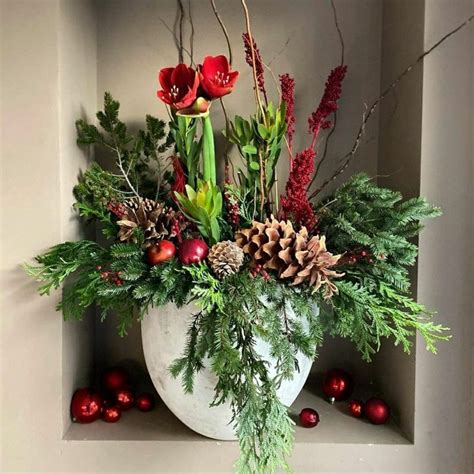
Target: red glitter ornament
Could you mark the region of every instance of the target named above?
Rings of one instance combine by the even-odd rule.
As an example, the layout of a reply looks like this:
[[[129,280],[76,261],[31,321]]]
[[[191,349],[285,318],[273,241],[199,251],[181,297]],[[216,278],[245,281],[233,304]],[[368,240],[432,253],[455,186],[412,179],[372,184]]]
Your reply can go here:
[[[126,386],[128,382],[128,377],[127,372],[120,368],[112,368],[107,370],[103,373],[102,380],[102,385],[106,391],[114,392]]]
[[[95,421],[100,418],[103,404],[102,397],[98,394],[94,393],[88,388],[77,389],[72,398],[71,405],[71,414],[74,422],[83,423],[90,423]]]
[[[135,404],[138,409],[143,412],[147,412],[152,410],[154,408],[155,402],[153,395],[149,393],[142,393],[136,397]]]
[[[134,402],[134,398],[133,394],[130,390],[126,389],[119,389],[115,394],[115,399],[118,406],[123,410],[127,410],[129,409],[133,406]]]
[[[363,413],[363,402],[359,400],[355,399],[354,399],[349,402],[349,409],[350,413],[353,417],[360,418],[362,417]]]
[[[114,405],[112,406],[105,407],[102,413],[102,417],[103,421],[110,423],[114,423],[118,421],[121,417],[122,413],[122,411],[119,406]]]
[[[365,403],[363,411],[365,416],[371,423],[376,424],[383,424],[387,422],[390,416],[390,409],[388,405],[384,400],[376,398],[371,398]]]
[[[330,369],[325,375],[322,386],[322,389],[324,393],[329,399],[331,403],[349,398],[353,388],[352,378],[347,372],[341,369]]]
[[[320,419],[319,415],[317,411],[311,408],[305,408],[300,412],[299,417],[299,419],[302,426],[306,428],[311,428],[315,427],[319,423]]]

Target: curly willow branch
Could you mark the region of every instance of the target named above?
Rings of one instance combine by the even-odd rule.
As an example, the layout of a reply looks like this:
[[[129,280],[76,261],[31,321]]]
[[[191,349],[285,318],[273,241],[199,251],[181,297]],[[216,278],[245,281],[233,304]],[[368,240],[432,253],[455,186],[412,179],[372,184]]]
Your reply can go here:
[[[315,172],[311,181],[307,189],[310,189],[314,183],[318,175],[320,169],[322,165],[326,159],[329,146],[332,137],[336,129],[337,125],[337,111],[335,111],[333,115],[333,124],[331,129],[326,138],[323,154],[321,159],[315,168]],[[334,23],[338,33],[340,43],[341,51],[341,67],[344,63],[345,53],[345,45],[341,29],[339,25],[337,11],[334,1],[335,0],[331,0],[331,4],[333,12]]]
[[[211,5],[215,16],[222,30],[226,40],[228,49],[229,57],[229,64],[232,65],[232,57],[233,59],[231,44],[228,32],[226,27],[217,9],[217,7],[215,3],[215,0],[210,0]]]
[[[465,27],[474,19],[474,15],[472,15],[457,27],[446,34],[431,47],[426,51],[424,52],[399,75],[382,93],[375,101],[369,109],[367,113],[364,117],[361,124],[355,141],[351,150],[347,154],[343,156],[344,162],[331,177],[324,182],[319,189],[315,191],[311,197],[313,197],[324,189],[327,185],[333,181],[347,169],[361,142],[366,124],[380,103],[416,65],[422,61],[428,55],[443,43],[450,37]]]

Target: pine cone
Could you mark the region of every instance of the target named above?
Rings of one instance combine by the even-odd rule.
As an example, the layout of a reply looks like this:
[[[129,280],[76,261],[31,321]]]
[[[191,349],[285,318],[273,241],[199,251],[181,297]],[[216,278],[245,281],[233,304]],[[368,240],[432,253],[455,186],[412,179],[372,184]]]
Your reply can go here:
[[[229,241],[222,241],[212,246],[209,253],[208,260],[211,267],[216,276],[221,279],[238,272],[243,263],[244,253],[240,247],[235,242]]]
[[[134,232],[136,228],[141,228],[144,232],[145,241],[144,245],[146,248],[152,245],[158,240],[162,239],[170,235],[170,230],[175,212],[161,203],[156,202],[150,199],[134,198],[125,201],[123,205],[124,209],[122,218],[116,223],[120,226],[118,236],[121,241],[132,241],[135,239]]]
[[[247,254],[251,257],[253,266],[259,266],[266,270],[274,270],[278,272],[278,276],[283,279],[288,278],[293,280],[291,284],[296,285],[306,281],[317,291],[324,284],[324,298],[330,298],[338,289],[329,279],[344,276],[329,268],[338,262],[340,255],[335,256],[328,252],[325,245],[325,237],[313,236],[310,240],[306,228],[302,227],[297,233],[290,221],[279,221],[272,216],[264,223],[254,221],[251,228],[238,231],[235,237],[237,245]]]

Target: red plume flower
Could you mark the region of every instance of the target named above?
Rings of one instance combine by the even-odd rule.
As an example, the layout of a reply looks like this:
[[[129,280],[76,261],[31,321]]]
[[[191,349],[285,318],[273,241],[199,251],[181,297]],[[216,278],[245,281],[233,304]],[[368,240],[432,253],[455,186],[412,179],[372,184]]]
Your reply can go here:
[[[297,154],[286,185],[286,196],[281,196],[281,204],[283,213],[285,218],[290,218],[296,223],[305,226],[310,231],[315,227],[317,220],[316,216],[310,203],[307,196],[307,188],[311,180],[314,169],[314,165],[315,151],[310,147]]]
[[[325,90],[318,107],[308,120],[309,130],[313,135],[313,146],[321,129],[325,129],[330,127],[331,123],[328,119],[329,115],[337,110],[338,107],[337,102],[341,95],[342,91],[342,83],[345,77],[347,70],[347,66],[343,65],[339,65],[330,72],[325,86]]]
[[[253,46],[255,61],[255,71],[257,78],[257,82],[259,90],[266,96],[265,82],[264,75],[264,68],[263,61],[261,55],[254,38],[252,38],[252,46],[250,42],[250,37],[248,33],[243,33],[242,35],[246,56],[246,61],[249,66],[253,68],[252,48]]]
[[[199,73],[201,82],[201,86],[208,99],[216,99],[231,93],[240,72],[236,71],[232,71],[227,59],[224,55],[219,56],[206,56],[202,65],[199,65]]]
[[[295,129],[295,123],[296,121],[294,112],[295,94],[295,80],[287,73],[279,76],[281,88],[282,95],[282,99],[286,104],[286,113],[285,120],[287,124],[287,131],[288,143],[291,153],[292,147],[292,141]]]
[[[178,64],[176,67],[164,68],[160,70],[158,78],[162,88],[162,90],[157,91],[157,96],[165,103],[178,110],[184,109],[190,107],[196,99],[199,85],[199,77],[196,71],[184,64]]]

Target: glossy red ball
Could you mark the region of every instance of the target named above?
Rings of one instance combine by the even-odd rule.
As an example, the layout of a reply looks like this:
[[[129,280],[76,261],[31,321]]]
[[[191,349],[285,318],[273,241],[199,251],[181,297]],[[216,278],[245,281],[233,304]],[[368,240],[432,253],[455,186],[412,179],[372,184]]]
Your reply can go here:
[[[166,240],[161,240],[154,245],[149,248],[147,252],[147,260],[150,265],[158,265],[170,260],[175,256],[176,252],[176,248],[174,244],[170,241]]]
[[[179,259],[182,264],[187,265],[199,263],[207,257],[209,252],[209,248],[203,240],[199,239],[190,239],[182,242],[179,248]]]
[[[122,413],[122,410],[117,406],[114,405],[112,406],[105,407],[102,413],[102,419],[106,422],[110,423],[114,423],[118,421],[121,417]]]
[[[152,410],[154,408],[155,402],[153,395],[149,393],[142,393],[136,397],[135,404],[138,409],[143,412],[147,412]]]
[[[300,425],[306,428],[311,428],[316,427],[320,420],[319,414],[314,409],[310,408],[304,408],[300,413],[299,415]]]
[[[118,390],[115,394],[115,399],[118,406],[123,410],[127,410],[131,408],[133,406],[134,402],[134,398],[133,394],[130,390],[126,389],[120,389],[122,390]]]
[[[390,409],[387,403],[381,399],[375,398],[371,398],[365,403],[363,411],[365,416],[371,423],[376,424],[383,424],[387,422],[390,416]]]
[[[102,385],[105,390],[112,392],[114,392],[124,387],[128,384],[128,376],[125,370],[118,368],[112,368],[107,370],[103,373],[102,380]]]
[[[329,399],[330,402],[343,400],[348,398],[352,392],[353,388],[352,378],[347,372],[341,369],[330,369],[325,375],[323,380],[322,389],[324,393]]]
[[[102,397],[98,394],[93,392],[87,388],[83,388],[77,390],[74,394],[71,401],[71,413],[73,421],[81,423],[90,423],[95,421],[100,418],[103,404]]]
[[[363,413],[363,402],[359,400],[355,399],[354,399],[349,402],[349,411],[352,416],[358,418],[362,417]]]

